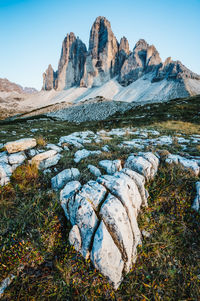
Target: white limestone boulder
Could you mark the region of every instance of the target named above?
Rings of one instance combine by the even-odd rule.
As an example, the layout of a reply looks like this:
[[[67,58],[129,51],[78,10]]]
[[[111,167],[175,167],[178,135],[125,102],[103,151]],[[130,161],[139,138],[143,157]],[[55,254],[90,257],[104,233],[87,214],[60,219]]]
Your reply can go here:
[[[10,181],[10,177],[12,174],[12,169],[10,165],[6,163],[0,163],[0,186],[2,186],[7,185]]]
[[[122,272],[124,268],[124,263],[122,259],[122,256],[119,250],[115,244],[105,225],[103,221],[102,220],[95,234],[94,239],[93,245],[90,258],[92,262],[96,269],[97,269],[105,276],[111,281],[115,289],[117,289],[121,282],[122,278]]]
[[[86,158],[90,156],[97,155],[101,154],[101,151],[91,151],[84,149],[82,150],[78,150],[75,154],[74,162],[75,161],[77,163],[79,163],[81,160]]]
[[[120,171],[122,169],[121,160],[112,160],[114,161],[108,160],[102,160],[99,162],[99,166],[105,170],[107,174],[113,175],[116,171]]]
[[[32,158],[31,163],[31,164],[35,164],[38,168],[39,169],[46,169],[57,164],[61,157],[60,153],[59,155],[55,150],[51,150],[38,154]]]
[[[81,238],[82,240],[81,251],[80,251],[84,258],[88,259],[90,254],[90,248],[94,234],[98,226],[98,219],[90,201],[83,197],[79,197],[81,196],[77,194],[75,202],[75,210],[73,207],[73,211],[75,215],[75,223],[78,227],[80,231]]]
[[[132,231],[130,222],[125,208],[119,200],[114,195],[109,194],[106,200],[103,204],[100,211],[100,215],[110,233],[116,245],[121,252],[122,258],[125,263],[125,272],[129,272],[131,268],[133,263],[132,258],[136,256],[136,254],[132,254],[133,250],[134,250],[133,245],[135,242]]]
[[[11,153],[15,153],[19,152],[35,147],[37,144],[36,139],[32,138],[23,138],[18,140],[6,143],[4,146],[6,148],[7,152],[11,154]]]
[[[71,181],[76,180],[79,178],[80,174],[79,170],[76,168],[72,168],[70,169],[66,169],[61,172],[51,179],[51,185],[54,190],[58,190],[63,188],[67,183]]]
[[[125,208],[131,224],[132,232],[136,242],[136,245],[140,243],[141,241],[141,235],[137,222],[137,217],[140,207],[142,203],[142,199],[135,183],[130,177],[120,172],[117,172],[114,176],[108,175],[103,176],[97,179],[98,182],[107,188],[108,191],[119,199],[122,203]]]
[[[62,152],[64,150],[62,148],[54,144],[47,144],[46,147],[48,149],[54,150],[58,153]]]
[[[70,220],[69,206],[68,205],[69,201],[75,197],[76,192],[80,190],[81,186],[80,182],[76,181],[72,181],[68,183],[67,183],[63,189],[60,193],[60,197],[61,205],[68,220]]]
[[[9,163],[9,164],[13,165],[14,164],[19,165],[23,163],[26,159],[27,158],[24,152],[19,152],[17,153],[16,153],[9,155],[8,159]]]
[[[134,171],[127,168],[123,168],[125,169],[122,169],[122,172],[129,176],[135,183],[136,184],[141,196],[142,200],[142,205],[146,207],[148,207],[148,203],[147,200],[149,195],[147,189],[146,191],[144,184],[145,186],[145,177],[138,173]]]
[[[96,166],[88,164],[90,165],[87,166],[91,174],[92,174],[97,177],[101,176],[101,172]]]
[[[81,197],[85,197],[92,205],[95,211],[98,211],[98,209],[105,198],[107,192],[106,188],[97,182],[91,180],[84,185],[83,186],[80,191],[79,194]]]
[[[152,165],[149,161],[144,158],[140,156],[130,155],[125,163],[125,168],[128,168],[139,173],[144,176],[147,180],[150,180],[152,177],[153,176],[152,171]]]
[[[80,231],[77,225],[74,225],[70,231],[69,236],[69,241],[70,245],[72,245],[75,249],[76,251],[81,252],[82,242],[81,238]]]
[[[0,163],[4,163],[8,164],[8,154],[5,150],[4,152],[0,152]]]
[[[198,176],[200,172],[200,168],[195,160],[191,159],[187,159],[179,155],[177,155],[169,154],[166,159],[165,162],[169,164],[180,164],[182,167],[183,168],[194,173],[195,176]]]

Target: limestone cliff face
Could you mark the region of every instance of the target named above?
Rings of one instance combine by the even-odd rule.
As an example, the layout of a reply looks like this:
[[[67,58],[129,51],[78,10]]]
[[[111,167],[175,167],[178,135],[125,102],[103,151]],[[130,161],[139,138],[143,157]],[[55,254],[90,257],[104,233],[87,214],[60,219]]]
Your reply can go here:
[[[84,69],[84,73],[83,77],[81,81],[81,86],[89,87],[94,86],[100,86],[114,76],[116,68],[118,51],[118,44],[117,40],[112,31],[110,23],[106,18],[102,17],[98,17],[95,21],[92,27],[90,34],[89,44],[89,48]]]
[[[161,61],[159,54],[155,47],[152,45],[148,45],[146,41],[142,39],[141,38],[136,44],[133,50],[133,53],[130,54],[126,60],[125,60],[120,72],[119,78],[119,82],[124,85],[126,86],[135,81],[146,73],[155,70],[160,65]]]
[[[63,42],[61,56],[58,67],[58,76],[56,84],[56,88],[59,90],[63,90],[64,88],[68,88],[75,85],[79,85],[83,74],[87,50],[85,45],[80,39],[75,37],[74,33],[69,33]]]
[[[84,43],[71,32],[63,41],[61,55],[58,66],[58,69],[55,73],[50,64],[43,76],[43,90],[49,90],[53,89],[60,90],[67,89],[73,86],[90,88],[100,86],[107,82],[111,79],[115,77],[122,86],[127,86],[141,78],[148,78],[152,83],[159,82],[166,80],[170,83],[170,81],[181,82],[185,85],[184,81],[190,79],[200,81],[200,76],[187,69],[180,61],[173,61],[168,57],[163,64],[160,57],[154,45],[149,45],[144,39],[140,39],[136,44],[132,52],[129,49],[129,41],[124,37],[122,37],[119,44],[112,31],[110,23],[105,17],[98,17],[95,21],[90,31],[89,46],[88,52]],[[200,83],[194,83],[195,87],[200,84]]]

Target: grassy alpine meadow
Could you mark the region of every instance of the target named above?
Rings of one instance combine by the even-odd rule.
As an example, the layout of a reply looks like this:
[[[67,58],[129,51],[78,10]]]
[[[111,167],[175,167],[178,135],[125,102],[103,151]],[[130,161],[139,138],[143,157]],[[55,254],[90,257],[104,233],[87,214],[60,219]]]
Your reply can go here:
[[[101,159],[120,159],[124,161],[130,154],[139,150],[132,148],[119,148],[119,144],[124,139],[135,138],[127,133],[126,137],[115,137],[111,140],[85,145],[89,150],[98,150],[104,145],[109,145],[110,152],[104,152],[100,155],[87,158],[77,164],[73,163],[75,148],[63,152],[62,157],[56,167],[56,171],[45,175],[34,166],[29,164],[28,160],[14,171],[10,184],[0,188],[0,282],[9,276],[13,278],[12,282],[5,291],[0,300],[130,300],[181,300],[196,301],[200,298],[200,215],[191,209],[191,205],[195,196],[195,182],[200,179],[178,166],[168,165],[163,160],[168,151],[172,153],[185,154],[175,137],[171,146],[148,146],[143,150],[159,151],[161,158],[159,170],[154,180],[145,185],[149,193],[148,208],[142,208],[139,217],[139,228],[143,234],[142,245],[138,245],[138,257],[129,274],[125,276],[118,290],[114,290],[104,277],[93,267],[90,260],[86,260],[69,245],[68,237],[71,226],[67,220],[61,207],[59,194],[51,190],[51,178],[65,168],[76,167],[81,171],[80,181],[82,185],[93,178],[87,168],[88,163],[96,166]],[[14,122],[1,124],[0,132],[0,142],[4,143],[9,140],[14,140],[25,137],[36,137],[38,144],[38,149],[42,149],[49,142],[53,143],[57,142],[61,136],[70,134],[75,131],[107,129],[128,126],[137,129],[151,129],[158,130],[161,135],[170,135],[174,137],[180,132],[185,139],[191,135],[200,133],[200,123],[198,111],[199,102],[194,98],[194,110],[188,102],[176,103],[177,109],[170,104],[164,103],[165,110],[157,108],[153,117],[149,117],[142,121],[143,117],[133,119],[137,115],[149,111],[147,107],[128,112],[123,116],[116,116],[112,119],[96,123],[86,123],[79,125],[59,121],[44,119],[31,119],[18,123]],[[190,144],[187,152],[192,155],[200,155],[199,145]],[[163,114],[170,114],[171,118],[163,118]],[[181,108],[187,106],[188,113]],[[179,112],[183,113],[180,119]],[[146,122],[152,119],[151,124]]]

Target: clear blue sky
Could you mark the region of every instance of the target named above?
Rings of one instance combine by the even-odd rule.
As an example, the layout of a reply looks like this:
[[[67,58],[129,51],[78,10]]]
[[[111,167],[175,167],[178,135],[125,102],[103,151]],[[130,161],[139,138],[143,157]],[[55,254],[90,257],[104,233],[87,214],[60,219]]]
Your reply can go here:
[[[118,40],[124,35],[128,38],[131,50],[140,38],[144,38],[149,44],[154,44],[159,52],[162,59],[170,56],[175,60],[179,60],[194,72],[200,74],[200,0],[119,0],[70,0],[0,0],[0,79],[5,77],[24,86],[31,86],[40,89],[42,85],[42,74],[50,63],[56,71],[60,55],[62,42],[65,36],[68,32],[72,31],[84,41],[88,48],[89,33],[92,25],[96,17],[100,15],[106,17],[111,23],[112,29]]]

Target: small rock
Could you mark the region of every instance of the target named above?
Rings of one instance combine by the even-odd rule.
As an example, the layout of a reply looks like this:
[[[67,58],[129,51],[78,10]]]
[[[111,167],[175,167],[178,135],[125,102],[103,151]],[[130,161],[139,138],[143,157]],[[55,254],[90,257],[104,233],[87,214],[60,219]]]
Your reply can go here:
[[[16,164],[20,165],[21,164],[26,160],[26,154],[25,156],[24,152],[20,152],[12,154],[8,157],[9,162],[11,165]]]
[[[57,152],[54,150],[50,150],[45,152],[44,152],[37,155],[32,158],[31,163],[36,165],[39,169],[45,169],[50,167],[56,164],[57,164],[58,160],[60,159],[60,155],[57,155]]]
[[[145,237],[149,238],[151,235],[150,233],[145,230],[142,230],[142,235]]]
[[[79,178],[80,174],[79,170],[76,168],[72,168],[70,169],[66,169],[61,172],[51,179],[51,184],[53,189],[56,190],[63,188],[67,183],[71,181],[76,180]]]
[[[107,174],[113,174],[117,171],[120,171],[122,168],[121,164],[121,160],[113,160],[115,161],[107,160],[103,160],[99,162],[99,166],[105,170]]]
[[[89,165],[87,166],[89,170],[93,175],[97,177],[101,176],[101,172],[98,168],[93,165]]]
[[[46,147],[48,149],[54,150],[58,153],[59,153],[64,150],[60,147],[54,144],[47,144]]]
[[[97,155],[101,154],[101,151],[91,151],[84,149],[83,150],[79,150],[75,153],[75,157],[74,161],[77,163],[78,163],[83,159],[87,158],[89,156],[93,155]]]
[[[198,182],[200,181],[196,182],[196,195],[192,205],[192,209],[193,209],[197,212],[199,212],[200,210],[200,182]]]
[[[74,225],[70,231],[69,236],[69,241],[70,245],[74,246],[75,250],[79,252],[81,251],[82,243],[81,237],[79,229],[77,225]]]
[[[103,151],[106,152],[110,152],[109,147],[108,145],[104,145],[102,148]]]

